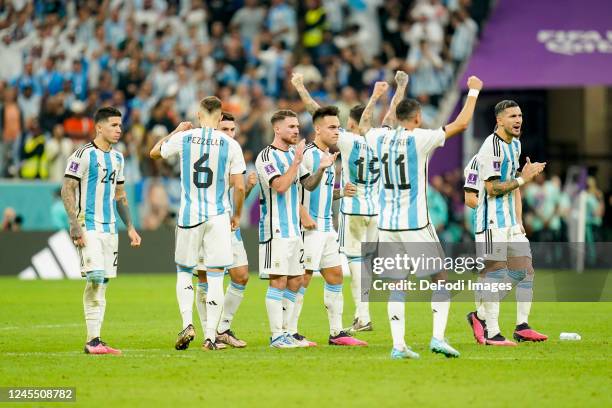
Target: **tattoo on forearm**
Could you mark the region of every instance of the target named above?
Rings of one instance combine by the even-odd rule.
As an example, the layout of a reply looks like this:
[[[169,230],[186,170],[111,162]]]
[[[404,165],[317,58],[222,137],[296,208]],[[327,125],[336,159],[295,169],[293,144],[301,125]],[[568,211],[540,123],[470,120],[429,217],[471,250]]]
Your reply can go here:
[[[324,173],[324,169],[320,168],[319,168],[316,172],[308,177],[304,180],[302,182],[303,187],[307,190],[310,191],[314,190],[319,184],[321,180]]]
[[[126,196],[123,196],[117,200],[117,212],[127,228],[131,228],[133,226],[129,209],[128,201]]]
[[[333,200],[337,200],[341,198],[342,198],[342,190],[340,189],[334,189],[333,194]]]
[[[492,196],[499,196],[514,190],[519,187],[518,183],[514,178],[513,180],[502,182],[499,180],[495,180],[491,182],[492,192]]]
[[[61,193],[62,200],[67,214],[71,225],[77,224],[77,217],[76,210],[77,212],[76,199],[76,189],[78,185],[78,181],[72,179],[66,178],[62,186]]]

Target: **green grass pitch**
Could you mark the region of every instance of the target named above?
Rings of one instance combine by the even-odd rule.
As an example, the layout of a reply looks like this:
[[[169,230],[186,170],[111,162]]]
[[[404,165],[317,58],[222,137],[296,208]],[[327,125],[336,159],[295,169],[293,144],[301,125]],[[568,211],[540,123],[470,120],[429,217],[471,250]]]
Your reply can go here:
[[[407,303],[407,342],[422,356],[419,361],[393,361],[389,359],[390,337],[385,303],[371,304],[375,331],[358,336],[371,344],[366,348],[340,348],[327,346],[327,318],[322,302],[322,279],[314,279],[306,295],[300,330],[320,346],[312,349],[273,350],[268,347],[268,325],[264,301],[266,283],[252,276],[244,300],[233,324],[234,331],[249,343],[247,349],[201,352],[201,330],[197,323],[198,336],[187,351],[175,351],[173,345],[181,324],[175,298],[175,279],[173,275],[124,275],[110,283],[107,293],[107,312],[102,334],[106,342],[123,350],[124,356],[93,356],[82,354],[85,332],[81,300],[84,283],[76,281],[19,281],[13,278],[0,278],[0,386],[75,386],[78,406],[231,406],[481,406],[612,406],[612,371],[610,347],[612,303],[535,303],[530,323],[552,337],[547,343],[522,344],[514,348],[495,348],[475,345],[464,317],[474,303],[452,303],[447,333],[449,340],[461,353],[460,359],[449,359],[430,353],[427,348],[431,334],[431,313],[429,303]],[[509,336],[514,324],[515,304],[503,303],[500,321],[503,332]],[[349,285],[344,283],[345,306],[344,323],[348,326],[353,309]],[[561,331],[577,331],[584,337],[580,342],[558,341]],[[194,321],[198,321],[194,307]]]

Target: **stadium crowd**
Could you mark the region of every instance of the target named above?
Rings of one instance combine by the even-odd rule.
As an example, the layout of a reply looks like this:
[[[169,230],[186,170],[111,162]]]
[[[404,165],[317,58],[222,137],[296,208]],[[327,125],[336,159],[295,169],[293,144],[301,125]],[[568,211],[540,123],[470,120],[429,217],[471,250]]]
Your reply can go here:
[[[298,98],[288,83],[292,70],[303,73],[307,84],[319,101],[338,104],[345,120],[352,105],[365,100],[375,80],[390,79],[393,71],[401,67],[412,75],[410,93],[422,102],[429,122],[435,119],[439,98],[452,83],[457,65],[469,55],[477,35],[478,25],[470,16],[471,0],[426,0],[410,1],[354,0],[262,1],[227,2],[192,0],[163,1],[159,0],[41,1],[28,2],[15,0],[0,2],[0,58],[11,62],[0,67],[0,92],[2,96],[0,120],[0,176],[61,180],[66,157],[77,147],[92,136],[91,114],[99,106],[109,104],[118,107],[124,114],[124,139],[121,147],[128,162],[127,181],[137,182],[144,177],[170,175],[172,170],[151,162],[147,153],[156,140],[173,129],[182,118],[193,119],[199,99],[213,93],[221,98],[225,109],[237,117],[246,161],[251,162],[271,136],[268,119],[273,109],[287,107],[303,112]]]
[[[171,176],[178,174],[177,168],[149,159],[150,148],[184,119],[194,120],[199,100],[206,95],[219,95],[224,109],[237,117],[239,140],[248,166],[252,169],[255,155],[272,140],[269,119],[274,109],[289,108],[299,112],[304,135],[312,135],[311,121],[289,81],[292,72],[301,72],[314,97],[323,103],[338,105],[343,124],[351,107],[367,98],[375,81],[390,79],[397,68],[411,74],[409,94],[422,102],[426,125],[435,123],[440,98],[453,83],[459,65],[470,55],[481,23],[488,11],[489,1],[467,0],[381,0],[233,1],[171,0],[37,1],[0,0],[0,60],[9,62],[0,64],[0,177],[61,181],[69,154],[93,136],[92,114],[97,107],[107,104],[117,107],[123,114],[124,137],[118,147],[126,157],[126,181],[136,184],[142,227],[151,230],[171,222],[179,201],[180,186]],[[432,218],[443,241],[458,242],[469,236],[469,216],[465,215],[462,192],[462,173],[460,169],[432,178],[429,192]],[[563,239],[563,216],[567,206],[557,177],[531,185],[525,195],[526,221],[530,234],[545,239]],[[596,198],[592,210],[595,224],[601,221]],[[253,223],[258,215],[253,210],[249,222]]]

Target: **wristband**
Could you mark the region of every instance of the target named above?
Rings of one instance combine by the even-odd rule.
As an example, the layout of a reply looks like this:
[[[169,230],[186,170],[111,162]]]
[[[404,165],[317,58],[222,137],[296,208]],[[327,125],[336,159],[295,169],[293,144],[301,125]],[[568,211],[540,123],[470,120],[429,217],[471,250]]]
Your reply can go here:
[[[477,89],[469,89],[468,96],[471,96],[478,97],[479,93],[479,90]]]
[[[521,177],[517,177],[516,180],[518,183],[518,185],[519,187],[525,184],[525,180]]]

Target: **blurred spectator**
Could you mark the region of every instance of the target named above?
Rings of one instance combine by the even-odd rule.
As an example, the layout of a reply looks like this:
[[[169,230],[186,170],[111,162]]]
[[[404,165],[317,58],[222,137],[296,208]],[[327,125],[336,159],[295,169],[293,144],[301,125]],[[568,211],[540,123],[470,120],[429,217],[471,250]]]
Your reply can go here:
[[[41,102],[41,98],[40,94],[34,93],[32,83],[24,86],[22,93],[18,97],[17,101],[22,113],[24,118],[38,118],[40,112]]]
[[[20,152],[19,175],[25,179],[48,179],[48,169],[45,148],[46,137],[39,125],[37,118],[30,118],[25,121],[25,131],[20,139],[20,144],[19,148]]]
[[[450,51],[451,55],[456,67],[470,55],[476,39],[478,28],[475,22],[470,17],[465,9],[459,9],[453,16],[451,23],[455,31],[454,32],[450,45]]]
[[[569,211],[569,199],[561,190],[561,182],[559,177],[555,176],[546,181],[543,173],[536,177],[535,181],[526,186],[523,198],[526,204],[526,210],[523,217],[527,228],[535,241],[548,242],[555,242],[567,240],[563,235],[563,218],[566,217]]]
[[[64,129],[66,136],[72,139],[76,143],[82,143],[90,139],[94,131],[93,119],[90,117],[85,115],[85,110],[86,106],[84,102],[76,100],[70,105],[70,111],[63,123]]]
[[[154,181],[150,183],[144,202],[144,206],[141,211],[142,217],[142,221],[141,225],[144,230],[155,230],[168,221],[169,215],[169,205],[168,196],[162,184]]]
[[[72,140],[66,137],[65,137],[63,125],[59,124],[56,124],[53,129],[51,136],[47,140],[44,147],[49,170],[49,180],[55,182],[61,182],[63,179],[67,162],[68,159],[74,150]]]
[[[17,102],[17,93],[16,88],[8,87],[4,89],[3,102],[0,108],[0,128],[2,131],[2,139],[0,142],[0,177],[8,174],[11,165],[14,163],[18,150],[18,140],[24,130],[24,119],[22,111]]]
[[[2,231],[8,231],[17,232],[21,230],[21,226],[23,223],[23,218],[19,215],[16,212],[12,207],[6,207],[3,214],[2,225]]]
[[[587,188],[586,192],[587,196],[586,201],[586,219],[585,242],[600,242],[602,237],[601,233],[602,221],[605,209],[604,198],[602,191],[598,187],[594,177],[588,177],[587,182]]]

